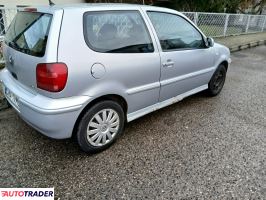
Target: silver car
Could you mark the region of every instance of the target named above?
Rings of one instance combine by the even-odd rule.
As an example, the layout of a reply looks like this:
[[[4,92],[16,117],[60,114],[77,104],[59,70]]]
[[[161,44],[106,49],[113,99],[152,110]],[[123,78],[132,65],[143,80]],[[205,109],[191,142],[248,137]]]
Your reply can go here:
[[[123,132],[125,123],[136,119],[149,113],[179,101],[198,92],[205,91],[211,96],[219,94],[223,87],[230,62],[230,53],[227,47],[214,43],[213,38],[208,38],[186,17],[180,13],[169,9],[149,6],[116,4],[78,4],[80,5],[36,7],[20,10],[10,26],[5,36],[4,55],[6,62],[6,68],[0,72],[0,79],[3,84],[3,90],[5,97],[25,122],[48,137],[60,139],[75,137],[82,150],[92,153],[101,151],[109,147]]]

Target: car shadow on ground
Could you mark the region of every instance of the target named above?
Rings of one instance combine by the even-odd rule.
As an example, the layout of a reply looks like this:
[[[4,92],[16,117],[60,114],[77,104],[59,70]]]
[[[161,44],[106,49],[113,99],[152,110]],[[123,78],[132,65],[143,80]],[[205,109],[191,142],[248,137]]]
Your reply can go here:
[[[181,101],[169,106],[151,113],[133,121],[127,124],[126,123],[125,132],[112,147],[111,147],[105,152],[112,151],[116,145],[120,145],[120,140],[125,140],[130,143],[131,140],[135,140],[141,135],[138,134],[145,134],[145,137],[153,136],[152,128],[158,121],[161,123],[170,125],[175,122],[171,116],[180,111],[192,106],[197,106],[197,103],[208,100],[209,98],[205,92],[199,93],[184,99]],[[37,154],[41,157],[49,154],[49,156],[57,156],[53,153],[60,153],[60,155],[66,159],[70,156],[73,157],[77,156],[80,157],[95,156],[95,154],[88,154],[80,150],[76,142],[74,137],[70,139],[56,140],[43,135],[29,126],[17,116],[13,114],[19,124],[23,124],[24,130],[20,131],[27,132],[22,134],[28,134],[20,138],[20,140],[26,140],[22,143],[35,144],[34,147],[42,150],[38,150],[40,154]],[[146,129],[151,130],[152,131],[142,131]],[[28,151],[32,149],[30,145]],[[137,132],[136,129],[140,129]],[[0,118],[0,120],[5,120],[3,119]],[[128,140],[129,136],[130,140]]]

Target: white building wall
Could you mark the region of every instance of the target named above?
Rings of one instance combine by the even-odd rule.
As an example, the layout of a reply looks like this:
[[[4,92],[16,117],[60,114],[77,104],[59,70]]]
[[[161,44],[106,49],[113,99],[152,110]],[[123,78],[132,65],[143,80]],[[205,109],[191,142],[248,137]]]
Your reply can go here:
[[[40,5],[48,5],[49,3],[49,1],[47,0],[0,0],[0,6],[10,7],[23,6]],[[51,0],[56,4],[62,4],[77,3],[81,3],[86,1],[83,0]]]
[[[17,8],[21,6],[31,6],[44,5],[48,5],[50,1],[46,0],[0,0],[0,40],[1,42],[1,38],[4,34],[12,20],[17,12]],[[82,3],[86,1],[84,0],[51,0],[56,4],[65,4]]]

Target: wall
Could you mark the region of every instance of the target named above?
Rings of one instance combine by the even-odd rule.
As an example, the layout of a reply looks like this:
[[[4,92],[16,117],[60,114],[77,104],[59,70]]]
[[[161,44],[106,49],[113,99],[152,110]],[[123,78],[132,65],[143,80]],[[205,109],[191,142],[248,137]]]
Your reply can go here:
[[[0,5],[3,5],[7,7],[16,7],[18,5],[48,5],[49,0],[0,0]],[[54,0],[52,1],[56,4],[60,4],[75,3],[79,3],[86,2],[83,0]]]

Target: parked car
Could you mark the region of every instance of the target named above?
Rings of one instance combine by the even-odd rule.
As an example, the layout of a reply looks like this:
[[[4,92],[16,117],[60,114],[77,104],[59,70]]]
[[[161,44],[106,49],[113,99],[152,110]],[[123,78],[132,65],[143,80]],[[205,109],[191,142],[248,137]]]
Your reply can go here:
[[[169,9],[149,6],[118,4],[80,4],[68,6],[52,6],[32,8],[26,8],[19,11],[9,28],[5,36],[4,55],[6,62],[6,68],[1,71],[0,78],[3,83],[3,90],[6,97],[9,102],[25,122],[48,137],[60,139],[75,137],[82,150],[92,153],[101,151],[109,147],[123,132],[125,123],[136,119],[149,113],[179,101],[186,97],[205,90],[212,96],[219,94],[223,87],[230,62],[230,53],[227,47],[214,43],[213,38],[208,38],[186,17],[180,13]]]

